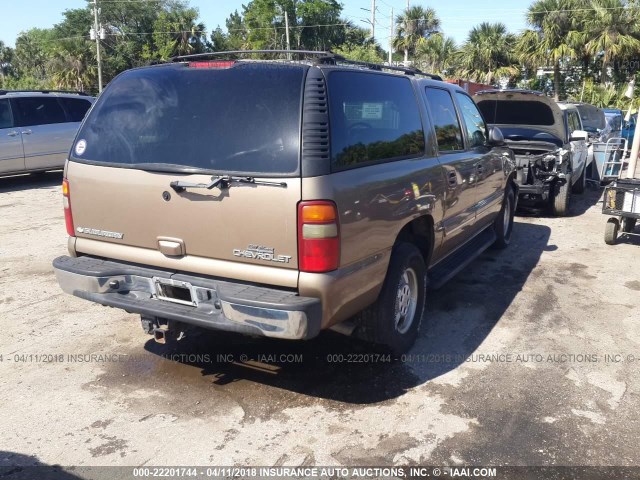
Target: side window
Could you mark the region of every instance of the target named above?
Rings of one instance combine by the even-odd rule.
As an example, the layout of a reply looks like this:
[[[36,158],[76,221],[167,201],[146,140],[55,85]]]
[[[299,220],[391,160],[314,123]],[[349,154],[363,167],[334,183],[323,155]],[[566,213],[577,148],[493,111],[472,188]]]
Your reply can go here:
[[[469,142],[471,148],[482,146],[486,145],[487,135],[487,128],[483,118],[475,103],[473,101],[468,95],[458,92],[457,96],[466,128]]]
[[[442,152],[464,150],[464,144],[460,125],[452,98],[448,91],[442,89],[426,87],[426,95],[432,116],[438,144],[439,151]]]
[[[364,163],[404,158],[421,155],[425,150],[424,133],[416,97],[410,80],[404,77],[354,72],[332,72],[328,80],[331,132],[332,165],[338,169],[349,167]]]
[[[11,128],[14,126],[10,105],[8,99],[3,99],[5,100],[0,100],[0,129]]]
[[[66,122],[66,117],[62,108],[56,98],[40,96],[32,97],[17,98],[13,101],[17,111],[17,118],[20,126],[24,127],[60,123]]]
[[[569,121],[570,131],[572,132],[581,129],[580,125],[580,121],[578,116],[576,112],[570,111],[569,114]]]
[[[59,99],[62,103],[67,112],[70,122],[81,122],[87,112],[91,106],[91,104],[88,100],[72,98],[67,98],[63,97]]]

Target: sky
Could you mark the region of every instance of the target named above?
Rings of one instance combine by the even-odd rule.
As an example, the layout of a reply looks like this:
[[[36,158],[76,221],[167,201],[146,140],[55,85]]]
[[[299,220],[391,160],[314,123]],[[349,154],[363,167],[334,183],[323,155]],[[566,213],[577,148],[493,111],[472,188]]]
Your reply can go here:
[[[410,0],[412,5],[430,6],[435,9],[442,22],[442,29],[446,35],[453,37],[458,44],[462,43],[472,27],[484,21],[505,23],[509,30],[516,33],[525,28],[524,13],[533,0],[497,0],[490,2],[481,2],[477,0],[432,0],[426,1]],[[86,0],[29,0],[29,8],[24,8],[24,4],[11,0],[0,0],[0,39],[10,46],[14,46],[16,37],[19,32],[35,27],[48,28],[62,20],[62,14],[66,9],[79,8],[87,4]],[[224,28],[225,20],[233,11],[242,9],[242,5],[250,0],[189,0],[190,5],[198,8],[200,12],[200,20],[204,22],[208,30],[213,30],[219,25]],[[392,6],[396,15],[406,6],[406,0],[376,0],[376,38],[385,49],[389,43],[390,15]],[[371,0],[343,0],[343,16],[363,27],[370,28],[370,16]]]

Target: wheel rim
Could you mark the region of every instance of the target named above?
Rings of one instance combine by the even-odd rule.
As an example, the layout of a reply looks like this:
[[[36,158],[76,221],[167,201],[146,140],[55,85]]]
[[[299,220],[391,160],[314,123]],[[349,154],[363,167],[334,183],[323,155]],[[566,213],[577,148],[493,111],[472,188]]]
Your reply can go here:
[[[395,327],[398,332],[402,334],[406,333],[411,327],[413,323],[418,301],[418,284],[416,272],[411,268],[407,268],[401,275],[397,290],[395,308]]]
[[[503,228],[504,238],[508,238],[510,232],[511,214],[511,201],[509,197],[507,197],[503,216]]]

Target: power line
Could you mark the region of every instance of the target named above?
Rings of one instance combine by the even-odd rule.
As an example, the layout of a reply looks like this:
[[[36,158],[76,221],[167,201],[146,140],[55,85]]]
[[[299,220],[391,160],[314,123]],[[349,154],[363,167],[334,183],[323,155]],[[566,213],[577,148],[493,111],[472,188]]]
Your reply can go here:
[[[101,3],[149,3],[156,2],[154,3],[163,2],[167,2],[167,0],[101,0],[100,4]],[[91,0],[86,0],[89,1]]]
[[[193,30],[185,30],[181,31],[131,32],[104,33],[107,36],[113,37],[124,36],[139,36],[169,34],[190,34]],[[627,6],[618,7],[584,8],[547,10],[542,13],[584,12],[586,11],[605,10],[625,10],[640,9],[640,6]],[[355,26],[347,20],[343,22],[335,23],[304,25],[290,25],[288,29],[326,28],[328,27],[349,26]],[[274,26],[264,27],[249,27],[230,29],[226,29],[227,33],[236,32],[242,32],[249,33],[253,31],[272,30],[282,30],[288,28],[285,26]],[[35,43],[44,43],[82,39],[87,40],[90,36],[71,36],[69,37],[55,38],[43,40],[36,40]],[[141,3],[164,2],[167,0],[100,0],[100,3]],[[458,16],[453,20],[451,20],[447,23],[458,22],[464,22],[468,20],[477,20],[477,16],[468,15],[470,16]],[[527,13],[529,10],[515,9],[495,9],[496,11],[507,12],[514,12]],[[361,20],[370,21],[361,17],[344,16],[348,20],[359,21]],[[375,24],[380,26],[385,30],[391,30],[389,26],[376,20]],[[201,30],[196,33],[204,35],[209,35],[216,30]],[[430,19],[425,18],[407,19],[404,21],[416,22]],[[386,1],[380,0],[375,1],[379,1],[385,5],[390,5]],[[381,17],[388,19],[392,17],[380,14]],[[483,13],[492,9],[482,8]],[[389,36],[381,38],[389,38]]]
[[[189,34],[193,33],[193,30],[183,30],[181,31],[165,31],[143,32],[123,32],[111,33],[105,32],[105,37],[147,36],[145,35],[175,34]],[[83,36],[76,36],[35,40],[34,43],[43,43],[56,42],[70,40],[90,40],[90,35],[85,35]],[[348,22],[344,22],[341,23],[305,25],[289,26],[290,29],[297,29],[339,26],[352,26],[352,24]],[[263,30],[286,29],[286,26],[273,26],[271,27],[247,27],[243,29],[229,29],[228,32],[235,31],[249,32],[257,30]],[[208,35],[214,32],[216,30],[199,30],[194,33],[204,35]]]

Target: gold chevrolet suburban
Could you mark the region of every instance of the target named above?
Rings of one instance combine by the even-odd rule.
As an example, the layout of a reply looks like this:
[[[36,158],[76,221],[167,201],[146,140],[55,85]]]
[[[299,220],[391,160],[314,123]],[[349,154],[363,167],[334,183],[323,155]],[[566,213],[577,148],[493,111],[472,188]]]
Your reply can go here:
[[[69,254],[53,261],[62,290],[90,301],[140,314],[144,330],[162,342],[175,338],[187,325],[285,339],[309,339],[330,328],[359,336],[399,353],[410,348],[418,335],[429,286],[436,289],[489,246],[505,247],[510,241],[518,192],[514,177],[514,158],[497,128],[488,128],[474,102],[464,90],[418,70],[349,61],[327,52],[267,52],[268,60],[253,52],[229,52],[176,58],[172,62],[123,72],[104,90],[79,130],[66,165],[63,190]]]

